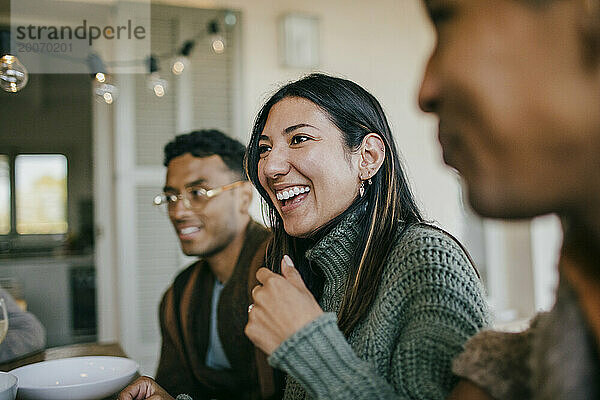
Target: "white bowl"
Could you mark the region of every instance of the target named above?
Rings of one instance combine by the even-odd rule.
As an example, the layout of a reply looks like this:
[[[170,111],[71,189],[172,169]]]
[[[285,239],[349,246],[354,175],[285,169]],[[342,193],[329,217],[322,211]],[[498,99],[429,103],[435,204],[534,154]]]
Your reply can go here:
[[[138,369],[138,364],[132,360],[120,357],[113,357],[95,356],[93,357],[76,357],[40,362],[15,369],[10,372],[19,378],[18,398],[24,400],[95,400],[109,396],[121,390],[132,380]]]
[[[17,392],[17,386],[18,380],[16,376],[12,374],[4,372],[0,372],[0,400],[14,400],[16,396]]]

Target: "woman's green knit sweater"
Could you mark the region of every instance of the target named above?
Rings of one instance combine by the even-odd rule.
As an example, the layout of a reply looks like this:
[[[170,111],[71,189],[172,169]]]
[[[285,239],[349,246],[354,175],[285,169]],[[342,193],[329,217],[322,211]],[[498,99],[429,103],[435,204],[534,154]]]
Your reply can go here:
[[[367,314],[346,339],[337,326],[337,317],[355,248],[358,244],[357,221],[361,212],[354,212],[345,217],[335,228],[305,254],[311,264],[321,269],[325,278],[324,289],[319,303],[326,313],[305,326],[282,343],[269,357],[270,364],[289,374],[284,399],[444,399],[458,380],[451,372],[451,360],[461,352],[466,340],[488,324],[489,316],[483,288],[469,259],[455,240],[445,233],[423,224],[414,225],[396,235],[396,242],[387,258],[376,297]]]

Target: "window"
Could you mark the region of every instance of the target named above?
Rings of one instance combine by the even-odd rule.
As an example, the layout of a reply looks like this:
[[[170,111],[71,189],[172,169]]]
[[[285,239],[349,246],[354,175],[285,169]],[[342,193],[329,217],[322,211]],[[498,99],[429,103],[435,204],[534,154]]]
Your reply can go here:
[[[67,232],[67,161],[64,155],[18,155],[15,161],[16,203],[16,229],[18,234],[63,234]]]
[[[10,206],[10,181],[9,158],[5,155],[0,155],[0,235],[4,235],[9,233],[11,229],[10,214],[11,213]]]
[[[9,235],[13,237],[24,235],[62,235],[68,232],[67,203],[67,160],[65,156],[60,154],[20,154],[15,157],[8,155],[0,155],[0,235]],[[11,184],[11,170],[14,171],[14,179]],[[11,204],[15,209],[11,211]]]

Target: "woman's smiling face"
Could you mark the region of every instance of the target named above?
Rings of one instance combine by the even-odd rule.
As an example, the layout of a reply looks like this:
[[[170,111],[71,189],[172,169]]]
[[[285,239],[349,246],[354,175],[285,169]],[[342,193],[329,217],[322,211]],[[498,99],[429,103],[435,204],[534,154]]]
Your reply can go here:
[[[360,152],[349,152],[343,142],[343,134],[331,121],[326,113],[314,103],[303,98],[287,97],[278,102],[271,108],[258,144],[260,157],[258,164],[258,174],[261,185],[265,190],[282,218],[285,231],[290,235],[296,237],[306,237],[346,210],[357,196],[360,184],[359,173]]]

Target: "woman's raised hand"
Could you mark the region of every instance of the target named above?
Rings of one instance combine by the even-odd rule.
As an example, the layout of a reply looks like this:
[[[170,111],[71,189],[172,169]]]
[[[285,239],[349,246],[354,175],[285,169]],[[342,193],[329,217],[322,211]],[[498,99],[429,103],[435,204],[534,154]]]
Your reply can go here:
[[[153,380],[151,378],[143,376],[139,378],[132,383],[120,392],[117,400],[141,400],[145,399],[154,400],[175,400],[168,393]]]
[[[248,323],[245,329],[245,333],[254,344],[269,355],[285,340],[305,325],[320,316],[324,312],[304,283],[300,274],[289,256],[285,255],[281,263],[281,276],[263,267],[257,271],[256,278],[261,284],[252,289],[253,304],[249,309]]]

